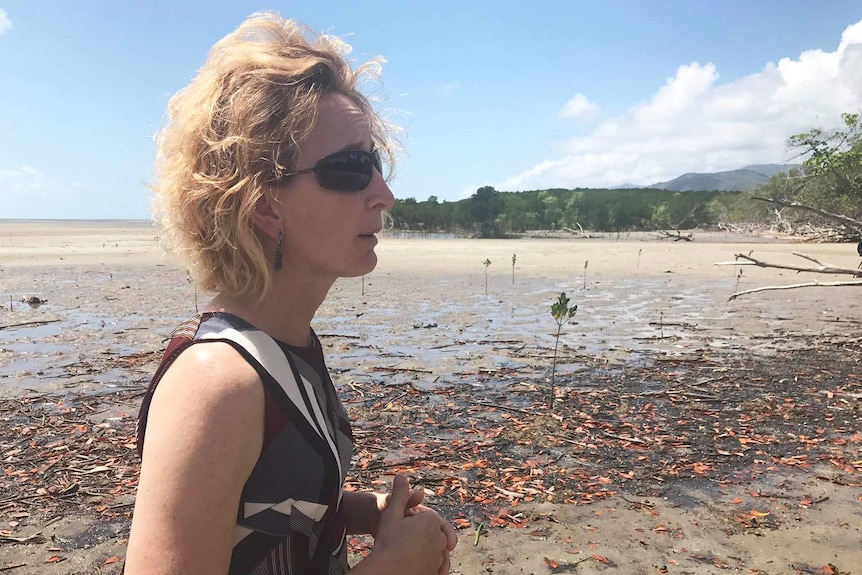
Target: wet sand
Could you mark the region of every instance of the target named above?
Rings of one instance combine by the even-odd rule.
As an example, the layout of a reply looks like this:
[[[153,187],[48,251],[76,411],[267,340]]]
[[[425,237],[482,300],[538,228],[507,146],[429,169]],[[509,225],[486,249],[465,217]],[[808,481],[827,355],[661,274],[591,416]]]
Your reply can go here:
[[[806,264],[791,253],[799,251],[833,265],[855,268],[860,259],[851,245],[805,244],[695,232],[695,242],[659,241],[648,234],[581,239],[477,240],[427,240],[380,238],[378,270],[365,278],[339,280],[313,326],[329,346],[328,360],[336,386],[357,385],[372,378],[371,367],[393,367],[391,383],[433,389],[472,374],[504,369],[539,370],[554,342],[550,304],[564,290],[580,308],[560,340],[566,353],[557,373],[570,375],[583,369],[580,355],[617,365],[657,358],[684,359],[725,352],[771,355],[821,340],[858,338],[862,321],[862,290],[855,288],[809,289],[755,294],[728,302],[730,293],[758,286],[788,284],[817,278],[779,270],[717,266],[741,251],[772,262]],[[671,498],[631,502],[618,497],[586,506],[542,503],[519,508],[532,518],[529,528],[492,529],[476,541],[474,524],[465,528],[453,560],[454,573],[601,573],[613,568],[620,573],[792,573],[834,564],[847,573],[862,564],[862,496],[858,473],[850,486],[819,480],[820,471],[783,471],[742,487],[679,482]],[[205,301],[183,269],[159,248],[157,230],[142,222],[0,222],[0,395],[9,398],[37,394],[135,388],[144,385],[171,329]],[[45,563],[48,547],[0,544],[0,566],[22,562],[13,574],[93,572],[106,558],[122,553],[123,532],[89,550],[75,550],[68,563]],[[731,530],[736,507],[747,513],[759,507],[751,493],[781,491],[790,503],[771,509],[783,527],[754,533]],[[80,369],[89,358],[148,357],[150,361],[125,363],[110,370]],[[83,511],[80,517],[66,518],[45,530],[79,531],[87,520]],[[532,358],[511,353],[501,342],[516,342],[536,352]],[[32,295],[47,301],[35,307],[20,301]],[[341,346],[337,342],[358,336],[361,345]],[[0,512],[0,530],[7,527],[13,519]],[[850,399],[848,409],[859,409],[859,400]],[[815,505],[800,506],[798,501],[821,501]]]
[[[560,340],[563,345],[595,356],[624,360],[634,353],[681,354],[704,347],[766,352],[795,345],[792,340],[770,338],[784,333],[838,335],[856,331],[862,320],[862,289],[851,287],[765,292],[727,301],[731,293],[754,287],[843,278],[753,267],[717,266],[742,252],[774,263],[807,264],[791,254],[797,250],[832,265],[855,268],[859,258],[850,244],[800,244],[752,238],[747,242],[725,234],[699,233],[693,242],[661,242],[644,233],[640,240],[605,238],[582,240],[420,240],[380,238],[378,270],[365,278],[340,279],[319,311],[314,328],[320,333],[357,335],[370,346],[403,352],[403,367],[430,365],[440,376],[460,368],[466,353],[481,367],[492,366],[497,359],[475,341],[516,338],[531,346],[552,347],[554,327],[549,306],[563,290],[580,309]],[[0,223],[0,325],[56,319],[57,323],[0,332],[5,344],[0,354],[0,376],[51,369],[57,354],[155,352],[174,325],[203,306],[208,296],[198,292],[185,271],[159,247],[157,231],[145,223]],[[67,381],[48,376],[12,385],[8,393],[26,387],[42,390],[64,386],[101,386],[84,378]],[[329,357],[331,367],[342,368],[371,359],[369,354]],[[34,296],[48,301],[35,309],[20,300]],[[435,351],[456,340],[465,342],[458,350]],[[512,255],[516,256],[513,282]],[[433,329],[412,329],[433,324]]]

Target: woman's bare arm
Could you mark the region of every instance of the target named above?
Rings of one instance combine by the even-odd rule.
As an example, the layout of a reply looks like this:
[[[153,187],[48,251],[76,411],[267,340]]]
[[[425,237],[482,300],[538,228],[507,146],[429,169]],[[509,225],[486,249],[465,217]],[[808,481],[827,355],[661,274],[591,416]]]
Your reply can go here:
[[[227,343],[214,342],[192,346],[181,354],[163,377],[153,397],[148,417],[141,474],[128,548],[125,575],[186,575],[227,573],[234,541],[237,511],[242,489],[259,456],[263,441],[264,395],[262,384],[254,369]]]

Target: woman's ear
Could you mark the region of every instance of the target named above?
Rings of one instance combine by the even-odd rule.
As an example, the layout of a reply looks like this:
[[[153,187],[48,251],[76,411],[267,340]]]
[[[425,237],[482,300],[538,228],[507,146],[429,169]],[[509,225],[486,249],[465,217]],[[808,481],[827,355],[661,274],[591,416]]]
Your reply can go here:
[[[264,191],[255,204],[253,215],[253,220],[255,225],[262,233],[273,238],[277,237],[279,233],[283,228],[283,224],[279,209],[280,205],[274,193],[270,191]]]

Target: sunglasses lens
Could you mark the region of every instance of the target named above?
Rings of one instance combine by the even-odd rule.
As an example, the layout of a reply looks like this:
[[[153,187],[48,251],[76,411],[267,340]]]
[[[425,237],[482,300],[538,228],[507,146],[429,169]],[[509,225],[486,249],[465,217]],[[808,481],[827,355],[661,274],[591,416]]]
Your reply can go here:
[[[322,187],[335,191],[359,191],[367,187],[373,174],[373,170],[379,162],[379,154],[375,160],[375,154],[359,151],[346,151],[330,155],[320,160],[315,166],[315,172],[318,184]]]
[[[383,169],[381,156],[379,150],[375,148],[371,153],[371,158],[374,168],[383,175]]]

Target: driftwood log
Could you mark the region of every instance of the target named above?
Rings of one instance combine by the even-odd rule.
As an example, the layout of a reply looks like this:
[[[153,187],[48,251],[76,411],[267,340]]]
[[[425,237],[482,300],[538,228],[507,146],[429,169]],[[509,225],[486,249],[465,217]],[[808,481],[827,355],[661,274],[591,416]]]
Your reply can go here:
[[[659,230],[655,235],[658,239],[662,240],[666,239],[670,239],[674,241],[694,241],[693,232],[683,233],[678,230],[673,232],[665,230]]]
[[[580,223],[576,222],[576,226],[578,227],[578,231],[571,228],[565,227],[561,228],[565,231],[573,235],[576,235],[588,239],[593,238],[590,234],[584,230]]]

